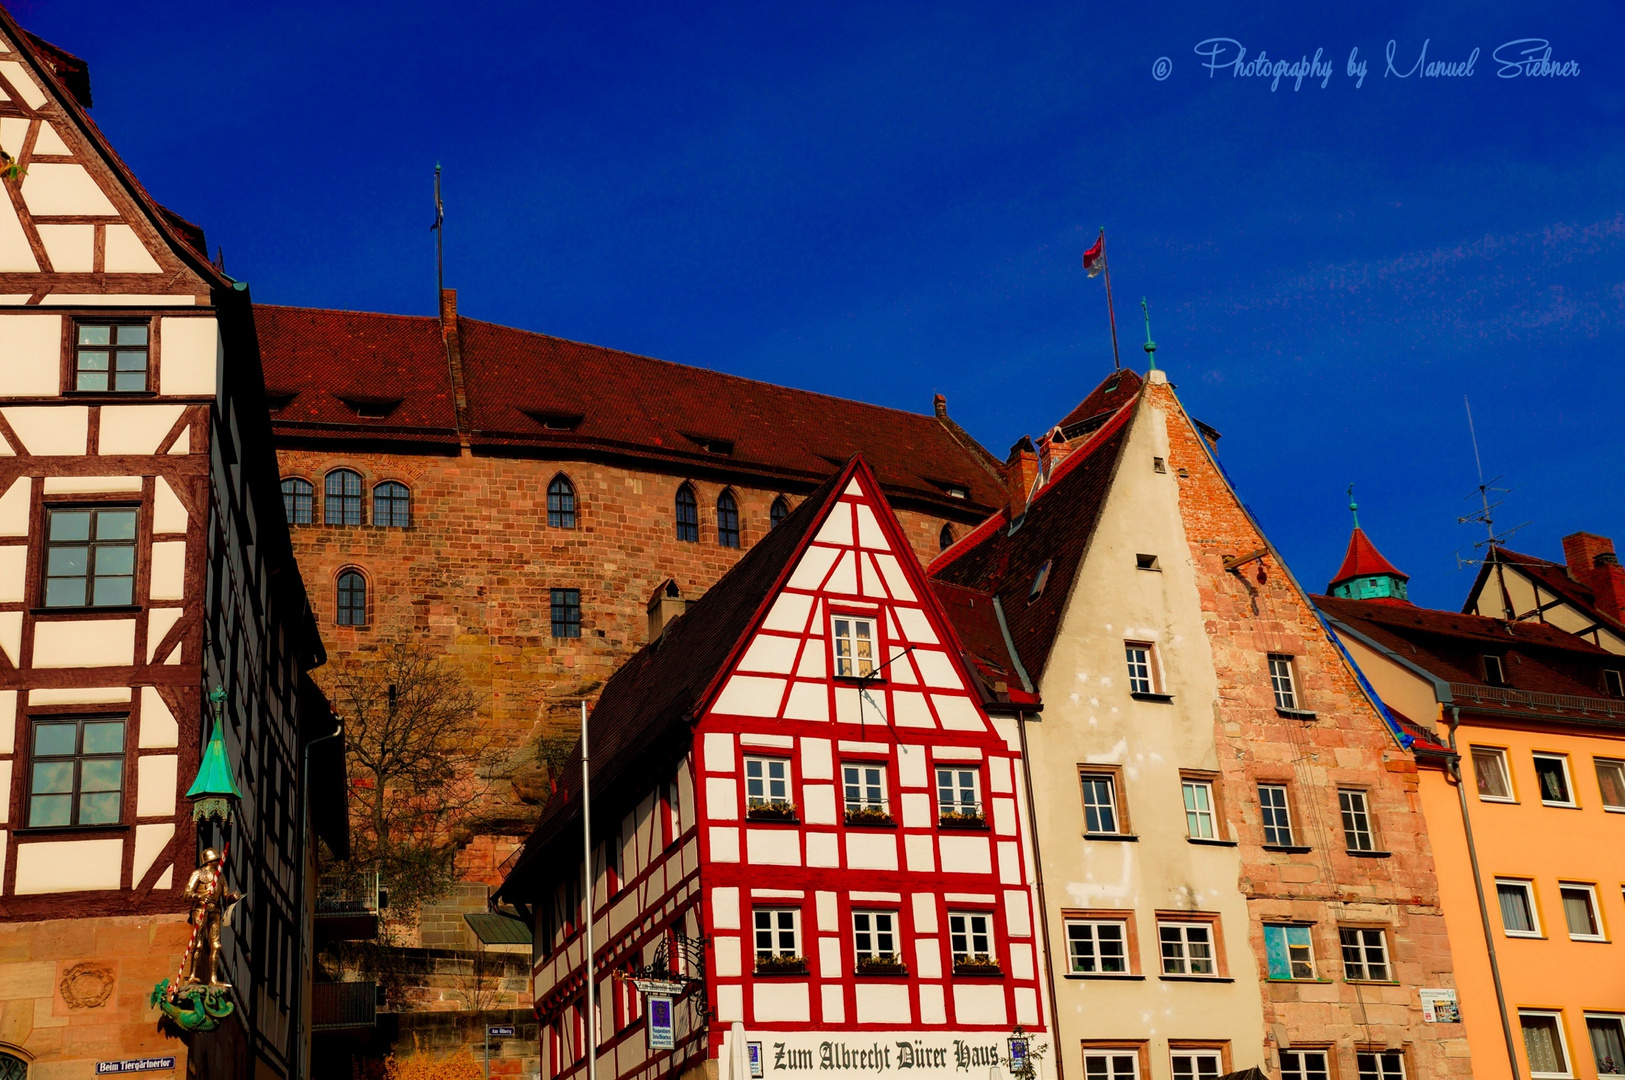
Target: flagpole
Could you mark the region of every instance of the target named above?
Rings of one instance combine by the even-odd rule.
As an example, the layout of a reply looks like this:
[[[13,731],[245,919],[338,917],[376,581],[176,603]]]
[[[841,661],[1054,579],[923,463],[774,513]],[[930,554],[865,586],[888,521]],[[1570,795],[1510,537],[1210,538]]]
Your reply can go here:
[[[1100,233],[1102,252],[1102,265],[1105,279],[1108,308],[1112,337],[1115,370],[1121,370],[1121,365],[1119,355],[1117,331],[1115,323],[1115,312],[1112,297],[1109,266],[1105,243],[1105,229],[1101,227]]]
[[[440,309],[441,299],[444,293],[443,268],[443,207],[441,195],[441,164],[437,162],[435,168],[435,189],[436,221],[433,227],[436,233],[437,249],[437,286],[436,311]]]
[[[593,910],[594,876],[592,864],[592,848],[590,826],[588,722],[587,704],[583,699],[581,706],[583,835],[585,875],[585,929],[586,1015],[584,1025],[587,1032],[587,1080],[596,1080],[597,1023],[596,992],[594,967]]]

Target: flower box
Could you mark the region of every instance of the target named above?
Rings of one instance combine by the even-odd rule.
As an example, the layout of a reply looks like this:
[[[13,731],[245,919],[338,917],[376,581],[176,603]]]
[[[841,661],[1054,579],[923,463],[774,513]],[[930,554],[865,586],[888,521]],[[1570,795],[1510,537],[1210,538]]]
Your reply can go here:
[[[793,822],[797,821],[797,808],[794,803],[751,800],[747,806],[747,819],[758,821],[770,821]]]
[[[980,810],[975,811],[939,811],[939,826],[945,828],[957,828],[980,829],[986,827],[986,817]]]
[[[759,975],[794,974],[806,974],[808,970],[805,958],[791,955],[758,956],[755,961],[755,973]]]
[[[955,959],[953,966],[953,974],[958,975],[973,975],[998,976],[1003,974],[1002,969],[996,959],[985,954],[978,954]]]
[[[845,812],[845,823],[850,826],[889,826],[893,824],[893,820],[888,811],[879,807],[848,807]]]
[[[878,956],[862,956],[856,960],[856,973],[862,975],[906,976],[908,973],[907,966],[898,960],[895,954],[886,954]]]

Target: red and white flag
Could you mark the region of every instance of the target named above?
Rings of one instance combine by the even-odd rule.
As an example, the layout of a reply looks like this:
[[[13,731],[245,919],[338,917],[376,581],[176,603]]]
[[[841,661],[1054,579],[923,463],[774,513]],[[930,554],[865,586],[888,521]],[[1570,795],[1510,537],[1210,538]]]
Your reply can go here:
[[[1103,231],[1095,245],[1083,253],[1082,264],[1089,277],[1099,276],[1104,267],[1104,236]]]

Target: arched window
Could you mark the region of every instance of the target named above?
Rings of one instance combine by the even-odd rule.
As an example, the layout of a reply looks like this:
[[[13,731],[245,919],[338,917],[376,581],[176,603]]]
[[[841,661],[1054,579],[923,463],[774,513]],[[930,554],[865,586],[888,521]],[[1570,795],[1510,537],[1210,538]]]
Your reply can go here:
[[[374,486],[373,524],[377,526],[398,527],[410,527],[410,495],[408,487],[404,484],[396,481],[386,481]]]
[[[698,524],[697,501],[692,487],[685,482],[678,490],[676,497],[676,536],[679,541],[690,542],[698,542],[699,536]]]
[[[0,1049],[0,1080],[25,1080],[28,1071],[27,1062],[22,1058]]]
[[[547,488],[548,523],[549,527],[573,530],[576,526],[576,494],[572,483],[561,473],[553,479]]]
[[[286,515],[290,524],[312,524],[314,519],[314,486],[307,480],[297,477],[290,477],[282,481],[281,485]]]
[[[786,499],[781,495],[773,503],[770,509],[770,528],[776,528],[789,515],[789,507]]]
[[[732,493],[725,490],[717,499],[717,517],[718,543],[722,546],[732,548],[740,548],[740,538],[739,517],[737,503]]]
[[[349,469],[336,469],[326,475],[324,489],[324,523],[331,525],[359,525],[363,523],[362,493],[362,481],[359,474]]]
[[[356,569],[347,569],[338,574],[336,592],[336,623],[341,626],[362,626],[367,624],[367,584],[364,575]]]
[[[947,550],[955,541],[951,525],[945,523],[939,535],[939,544],[940,550]]]

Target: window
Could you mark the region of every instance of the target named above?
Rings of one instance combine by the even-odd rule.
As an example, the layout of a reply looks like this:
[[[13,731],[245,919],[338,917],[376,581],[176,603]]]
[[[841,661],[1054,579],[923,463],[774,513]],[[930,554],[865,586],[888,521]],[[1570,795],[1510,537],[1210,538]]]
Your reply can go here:
[[[1280,1050],[1281,1080],[1328,1080],[1329,1075],[1327,1051],[1322,1050]]]
[[[30,770],[28,827],[115,825],[121,820],[124,754],[124,720],[57,718],[34,721]]]
[[[1385,982],[1390,980],[1390,970],[1386,952],[1385,933],[1381,928],[1346,928],[1339,928],[1339,933],[1344,965],[1344,978],[1349,981],[1362,981]]]
[[[405,484],[395,481],[385,481],[375,486],[374,491],[373,516],[373,525],[384,527],[410,527],[410,499],[409,490]]]
[[[1156,694],[1154,677],[1153,646],[1148,643],[1128,642],[1125,647],[1131,694]]]
[[[1503,662],[1499,656],[1485,654],[1482,658],[1485,680],[1489,685],[1502,686],[1507,685],[1504,672]]]
[[[1165,459],[1162,457],[1153,457],[1153,464],[1154,472],[1161,474],[1165,474],[1167,470]]]
[[[1396,1050],[1360,1052],[1356,1054],[1359,1080],[1405,1080],[1404,1055],[1402,1051]]]
[[[1115,777],[1111,774],[1081,773],[1080,778],[1084,803],[1086,834],[1120,834],[1115,789]]]
[[[1036,573],[1031,584],[1027,599],[1029,604],[1035,601],[1043,594],[1052,565],[1052,560],[1046,560]]]
[[[839,677],[868,677],[874,670],[874,663],[876,639],[874,619],[837,615],[832,618],[832,635],[835,654],[835,674]]]
[[[1264,843],[1270,846],[1293,847],[1293,835],[1286,786],[1279,784],[1260,784],[1258,789],[1264,833]]]
[[[799,910],[792,908],[756,908],[753,912],[755,939],[755,955],[758,961],[765,959],[800,959],[798,926],[799,920]]]
[[[295,476],[282,480],[281,486],[286,516],[289,524],[311,524],[314,519],[314,486],[307,480]]]
[[[1138,570],[1153,571],[1160,571],[1160,567],[1158,557],[1154,554],[1148,554],[1140,553],[1136,555],[1136,566]]]
[[[1085,1076],[1087,1080],[1139,1080],[1138,1053],[1130,1051],[1103,1053],[1086,1051],[1084,1055]]]
[[[944,551],[953,545],[955,539],[953,534],[953,530],[949,524],[944,524],[939,534],[939,549]]]
[[[993,962],[992,916],[985,912],[949,912],[948,917],[951,956],[956,968],[963,966],[991,966]]]
[[[677,491],[675,502],[676,537],[679,541],[697,543],[699,538],[697,501],[692,487],[685,483]]]
[[[1127,974],[1129,970],[1126,949],[1126,922],[1103,920],[1067,920],[1065,924],[1070,972],[1080,974]]]
[[[1174,1049],[1171,1054],[1172,1074],[1175,1080],[1215,1080],[1225,1072],[1222,1052],[1218,1050],[1210,1050]]]
[[[745,758],[747,809],[758,809],[790,806],[789,783],[789,762],[785,758]]]
[[[581,638],[581,609],[579,589],[557,588],[550,590],[552,634],[554,638]]]
[[[1559,1013],[1520,1012],[1519,1017],[1523,1033],[1530,1074],[1534,1078],[1571,1077]]]
[[[1340,811],[1347,849],[1352,852],[1367,852],[1375,850],[1374,837],[1366,792],[1358,789],[1339,789],[1338,794]]]
[[[1605,669],[1603,673],[1605,690],[1607,694],[1617,697],[1625,697],[1625,681],[1620,670],[1612,669]]]
[[[775,528],[787,518],[790,511],[785,497],[781,496],[775,499],[770,508],[770,529]]]
[[[27,1062],[21,1058],[4,1051],[0,1051],[0,1080],[26,1080],[27,1074]]]
[[[1569,781],[1566,756],[1535,754],[1534,763],[1540,788],[1542,802],[1548,805],[1571,806],[1575,805],[1571,797],[1572,788]]]
[[[1473,747],[1471,752],[1478,792],[1481,799],[1491,801],[1513,801],[1512,796],[1505,751],[1497,748]]]
[[[1533,896],[1532,885],[1529,881],[1497,879],[1496,887],[1505,933],[1509,936],[1540,937],[1540,933]]]
[[[1599,1077],[1605,1077],[1625,1075],[1625,1028],[1619,1015],[1588,1015],[1585,1020]]]
[[[842,765],[845,813],[848,824],[870,822],[890,822],[885,789],[886,766],[880,763],[848,763]]]
[[[1577,883],[1562,883],[1559,890],[1570,939],[1598,941],[1605,940],[1598,916],[1594,886]]]
[[[724,491],[719,497],[717,503],[717,533],[719,545],[730,548],[737,548],[741,547],[738,509],[736,499],[730,491]]]
[[[898,960],[898,953],[896,929],[896,913],[889,911],[853,911],[854,953],[861,966],[864,960],[885,964],[895,964]]]
[[[665,812],[665,834],[664,838],[666,846],[676,842],[682,832],[680,796],[677,781],[674,779],[663,785],[662,801]]]
[[[1158,929],[1163,975],[1216,975],[1212,923],[1185,923],[1159,922]]]
[[[1293,676],[1293,658],[1287,655],[1271,654],[1268,658],[1269,675],[1277,709],[1294,711],[1298,709],[1297,700]]]
[[[1625,761],[1595,758],[1595,768],[1604,808],[1614,810],[1625,810]]]
[[[148,324],[77,323],[75,390],[95,392],[142,392],[148,390]]]
[[[548,527],[566,529],[576,529],[576,495],[574,487],[564,475],[560,474],[552,479],[547,490]]]
[[[44,602],[46,607],[83,607],[126,606],[134,603],[135,545],[137,512],[136,508],[88,509],[48,509]]]
[[[362,626],[367,624],[367,589],[365,577],[361,572],[351,569],[339,573],[336,586],[336,624],[342,626]]]
[[[362,481],[359,473],[346,469],[338,469],[327,474],[324,483],[324,523],[331,525],[361,525],[363,521],[362,494]]]
[[[1216,833],[1212,781],[1192,779],[1184,779],[1181,784],[1189,838],[1198,839],[1215,839]]]
[[[983,817],[979,801],[978,769],[965,767],[940,767],[935,770],[940,818],[946,821],[953,820],[981,822]]]
[[[1316,978],[1310,927],[1306,925],[1265,925],[1264,932],[1269,978],[1287,980],[1311,980]]]

